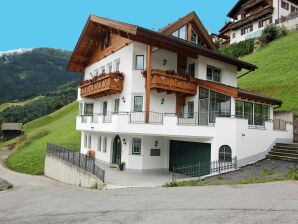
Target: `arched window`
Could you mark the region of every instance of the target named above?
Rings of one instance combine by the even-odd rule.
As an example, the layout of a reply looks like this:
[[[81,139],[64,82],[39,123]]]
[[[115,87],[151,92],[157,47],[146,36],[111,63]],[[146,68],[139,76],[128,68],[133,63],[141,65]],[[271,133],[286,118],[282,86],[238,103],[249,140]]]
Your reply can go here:
[[[224,162],[231,162],[232,160],[232,152],[231,147],[227,145],[224,145],[220,147],[219,150],[219,161]]]

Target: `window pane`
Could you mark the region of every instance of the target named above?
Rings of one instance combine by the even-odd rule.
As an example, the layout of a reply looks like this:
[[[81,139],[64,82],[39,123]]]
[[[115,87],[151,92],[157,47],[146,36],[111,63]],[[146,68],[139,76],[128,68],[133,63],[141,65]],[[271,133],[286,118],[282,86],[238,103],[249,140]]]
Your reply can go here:
[[[189,102],[188,105],[188,116],[189,118],[193,118],[194,116],[194,102]]]
[[[137,112],[142,112],[143,106],[143,97],[141,96],[135,96],[134,99],[134,111]]]
[[[189,64],[189,71],[188,71],[191,77],[195,77],[195,64],[193,63],[194,64]]]
[[[135,138],[133,138],[132,151],[133,154],[140,154],[141,152],[141,139]]]
[[[236,101],[236,117],[243,118],[244,118],[244,103],[240,101]]]
[[[173,33],[172,32],[172,36],[178,37],[179,33],[178,30]]]
[[[217,69],[214,68],[213,73],[213,81],[218,82],[222,81],[221,80],[221,77],[220,76],[221,70]]]
[[[207,80],[211,80],[212,82],[212,76],[213,78],[212,72],[213,74],[213,69],[212,68],[208,66],[207,69]]]
[[[198,36],[194,30],[192,28],[191,42],[192,40],[192,42],[197,44],[198,42]]]
[[[268,121],[270,117],[269,112],[269,106],[267,105],[263,105],[263,109],[262,113],[263,119],[264,121]]]
[[[245,102],[244,105],[244,117],[248,119],[248,124],[252,125],[253,123],[253,103]]]
[[[184,106],[182,105],[180,105],[179,112],[179,117],[182,118],[184,117]]]
[[[87,115],[93,115],[93,104],[87,103],[85,105],[85,109],[84,114]]]
[[[254,125],[263,125],[262,109],[262,105],[260,104],[254,104]]]
[[[144,69],[144,56],[142,55],[137,55],[136,58],[136,69],[140,70]]]
[[[183,27],[179,29],[179,38],[186,40],[187,38],[187,26],[186,25],[184,26]]]
[[[121,100],[117,99],[115,101],[114,109],[114,113],[118,113],[119,111],[119,105],[120,101]]]
[[[117,61],[116,64],[116,71],[120,71],[120,61]]]

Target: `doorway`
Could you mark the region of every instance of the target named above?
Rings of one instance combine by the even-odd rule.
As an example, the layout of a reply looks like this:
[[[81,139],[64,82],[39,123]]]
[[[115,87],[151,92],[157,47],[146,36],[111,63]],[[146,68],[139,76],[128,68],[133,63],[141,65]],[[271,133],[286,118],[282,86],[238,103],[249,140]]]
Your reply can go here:
[[[112,163],[115,164],[119,164],[121,163],[121,159],[122,145],[120,137],[117,135],[114,140],[113,145],[113,146]]]

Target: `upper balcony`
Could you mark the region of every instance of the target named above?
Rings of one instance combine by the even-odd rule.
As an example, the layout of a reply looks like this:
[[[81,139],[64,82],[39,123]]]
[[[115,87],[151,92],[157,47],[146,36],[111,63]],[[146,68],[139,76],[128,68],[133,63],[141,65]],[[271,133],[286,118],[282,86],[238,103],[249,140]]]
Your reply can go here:
[[[151,72],[151,78],[150,87],[151,89],[155,89],[160,92],[166,91],[168,93],[179,93],[192,96],[197,94],[197,86],[196,81],[192,77],[178,74],[173,71],[165,71],[157,69],[152,69]],[[144,75],[146,72],[145,70]]]
[[[124,74],[119,72],[115,72],[106,74],[105,73],[95,76],[91,79],[87,80],[83,80],[80,84],[80,93],[81,97],[92,98],[92,99],[109,95],[120,93],[123,91],[124,78]]]

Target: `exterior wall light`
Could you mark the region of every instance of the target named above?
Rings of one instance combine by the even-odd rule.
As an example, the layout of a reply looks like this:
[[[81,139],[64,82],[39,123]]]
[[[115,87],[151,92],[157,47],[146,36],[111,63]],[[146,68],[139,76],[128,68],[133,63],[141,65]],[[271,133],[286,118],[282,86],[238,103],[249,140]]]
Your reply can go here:
[[[121,98],[123,103],[125,103],[125,97],[123,95],[122,98]]]
[[[126,145],[126,139],[124,137],[123,142],[123,144]]]
[[[165,100],[163,97],[161,100],[161,104],[164,104]]]
[[[165,66],[167,63],[167,59],[163,59],[163,65]]]
[[[155,147],[159,146],[158,145],[158,141],[156,139],[155,143]]]

